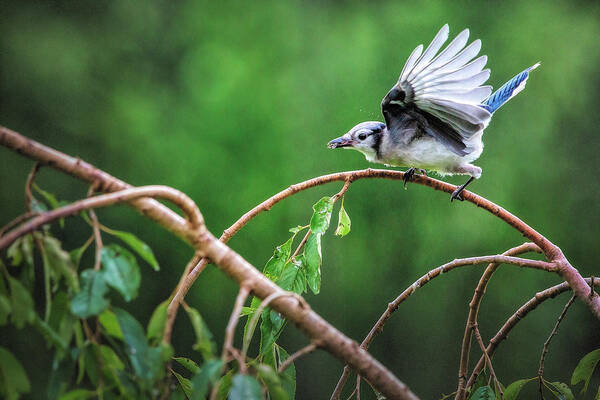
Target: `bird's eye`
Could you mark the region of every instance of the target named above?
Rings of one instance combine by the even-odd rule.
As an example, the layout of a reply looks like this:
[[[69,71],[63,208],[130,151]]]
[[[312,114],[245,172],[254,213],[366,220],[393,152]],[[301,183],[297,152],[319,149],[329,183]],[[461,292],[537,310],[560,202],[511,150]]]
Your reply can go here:
[[[367,134],[365,133],[360,133],[358,137],[361,140],[365,140],[367,136]]]

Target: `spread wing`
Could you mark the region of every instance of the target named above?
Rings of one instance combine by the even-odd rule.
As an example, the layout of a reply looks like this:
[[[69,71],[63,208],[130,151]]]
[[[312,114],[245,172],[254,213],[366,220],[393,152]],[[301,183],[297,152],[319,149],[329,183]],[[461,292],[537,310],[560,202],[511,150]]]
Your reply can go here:
[[[490,69],[483,69],[487,61],[486,55],[476,58],[482,46],[479,38],[466,46],[469,35],[469,29],[462,30],[441,52],[440,50],[448,38],[449,30],[448,25],[444,25],[424,52],[423,45],[419,45],[411,54],[403,68],[397,83],[386,96],[382,103],[382,110],[390,130],[398,113],[408,110],[419,113],[427,123],[423,128],[429,134],[437,138],[457,154],[464,155],[470,152],[464,142],[486,127],[492,114],[482,106],[482,102],[489,97],[492,91],[491,86],[480,86],[489,79]]]

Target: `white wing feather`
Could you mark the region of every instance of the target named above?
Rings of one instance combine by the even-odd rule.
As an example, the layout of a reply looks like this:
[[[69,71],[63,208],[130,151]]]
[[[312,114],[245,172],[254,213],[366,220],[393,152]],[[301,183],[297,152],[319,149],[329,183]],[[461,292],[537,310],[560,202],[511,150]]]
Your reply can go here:
[[[472,61],[478,54],[481,48],[481,40],[476,40],[466,46],[469,35],[469,29],[463,30],[446,48],[439,52],[448,38],[449,30],[448,25],[444,25],[422,55],[423,45],[419,46],[412,52],[399,77],[399,87],[406,91],[405,102],[411,102],[421,109],[434,115],[455,128],[463,137],[468,138],[482,129],[490,122],[491,114],[480,105],[491,93],[491,86],[481,86],[489,77],[490,73],[488,69],[483,70],[487,61],[487,56],[482,56]]]

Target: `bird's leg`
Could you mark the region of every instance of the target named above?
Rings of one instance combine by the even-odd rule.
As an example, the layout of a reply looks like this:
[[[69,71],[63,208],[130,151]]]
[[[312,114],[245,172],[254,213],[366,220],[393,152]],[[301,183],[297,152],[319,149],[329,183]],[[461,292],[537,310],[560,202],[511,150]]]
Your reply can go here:
[[[461,193],[466,187],[468,185],[476,178],[472,176],[466,182],[455,190],[451,195],[450,201],[452,202],[455,199],[462,201],[464,200],[464,199]]]
[[[416,169],[413,167],[410,168],[404,172],[403,177],[404,185],[404,189],[406,189],[406,187],[407,183],[413,179]]]

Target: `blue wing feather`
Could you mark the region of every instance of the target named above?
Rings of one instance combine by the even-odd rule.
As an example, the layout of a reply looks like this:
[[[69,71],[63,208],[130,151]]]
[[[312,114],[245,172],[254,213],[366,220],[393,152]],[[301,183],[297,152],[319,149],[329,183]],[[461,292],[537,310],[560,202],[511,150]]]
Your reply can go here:
[[[531,71],[539,66],[539,62],[533,66],[528,68],[511,79],[484,101],[482,107],[491,113],[495,112],[499,108],[523,89]]]

